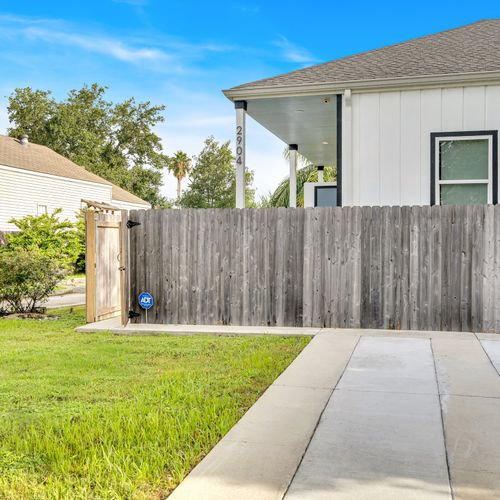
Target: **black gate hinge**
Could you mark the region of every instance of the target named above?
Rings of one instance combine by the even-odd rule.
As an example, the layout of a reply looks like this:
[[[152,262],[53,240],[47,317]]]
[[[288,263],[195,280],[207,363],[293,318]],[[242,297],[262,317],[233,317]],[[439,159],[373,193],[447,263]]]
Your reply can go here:
[[[141,223],[136,221],[128,220],[126,224],[126,226],[129,230],[130,229],[135,226],[141,225]]]
[[[129,310],[128,314],[128,318],[130,319],[138,317],[142,316],[139,314],[141,313],[134,312],[136,311]]]

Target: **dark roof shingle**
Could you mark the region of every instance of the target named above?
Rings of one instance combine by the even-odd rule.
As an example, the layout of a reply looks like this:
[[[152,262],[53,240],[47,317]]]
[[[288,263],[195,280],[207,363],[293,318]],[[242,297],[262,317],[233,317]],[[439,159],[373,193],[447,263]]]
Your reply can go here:
[[[410,77],[432,76],[494,71],[500,71],[500,19],[482,20],[482,21],[378,49],[350,56],[276,76],[241,85],[230,90],[262,87],[262,88],[383,79]]]

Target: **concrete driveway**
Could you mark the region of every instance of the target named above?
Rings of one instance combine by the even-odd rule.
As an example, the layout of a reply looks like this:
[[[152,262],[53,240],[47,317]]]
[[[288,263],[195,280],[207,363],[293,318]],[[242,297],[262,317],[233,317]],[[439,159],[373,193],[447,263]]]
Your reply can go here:
[[[42,305],[48,309],[85,305],[86,297],[85,293],[67,293],[69,294],[50,296]]]
[[[500,336],[436,332],[399,333],[375,331],[324,331],[316,335],[301,354],[225,437],[189,475],[172,494],[173,499],[226,499],[301,500],[340,499],[344,500],[401,499],[499,499],[500,492]]]

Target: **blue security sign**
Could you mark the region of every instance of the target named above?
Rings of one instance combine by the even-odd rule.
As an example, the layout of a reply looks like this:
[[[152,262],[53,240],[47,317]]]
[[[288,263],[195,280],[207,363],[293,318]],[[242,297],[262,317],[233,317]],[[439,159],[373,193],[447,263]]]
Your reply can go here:
[[[150,293],[146,292],[143,292],[139,295],[138,299],[140,307],[146,310],[150,309],[153,306],[154,302],[153,297]]]

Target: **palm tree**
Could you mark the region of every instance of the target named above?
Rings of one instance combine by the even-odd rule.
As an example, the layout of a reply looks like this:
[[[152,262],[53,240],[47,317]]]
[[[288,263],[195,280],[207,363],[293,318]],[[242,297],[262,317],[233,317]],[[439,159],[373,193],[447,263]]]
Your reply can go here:
[[[316,165],[308,164],[307,159],[299,154],[298,157],[298,164],[303,166],[297,169],[297,207],[303,207],[304,203],[304,184],[307,182],[317,182],[318,178]],[[267,202],[270,207],[289,207],[289,177],[286,177],[272,194]],[[336,178],[336,171],[334,167],[328,166],[324,166],[324,182],[333,182]],[[287,147],[283,154],[285,158],[289,158],[289,151]]]
[[[173,156],[169,158],[168,165],[169,170],[173,173],[177,180],[177,200],[179,200],[181,196],[181,191],[182,189],[181,184],[182,180],[186,177],[189,172],[191,168],[191,158],[184,152],[179,150]]]

